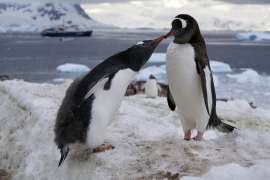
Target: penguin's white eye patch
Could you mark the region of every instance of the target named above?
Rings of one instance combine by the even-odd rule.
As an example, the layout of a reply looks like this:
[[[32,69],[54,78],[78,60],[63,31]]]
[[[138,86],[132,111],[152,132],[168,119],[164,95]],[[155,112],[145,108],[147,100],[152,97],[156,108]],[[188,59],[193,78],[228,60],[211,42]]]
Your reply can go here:
[[[174,18],[180,20],[182,24],[182,28],[186,28],[187,27],[187,23],[186,20],[179,18]]]
[[[136,45],[141,45],[145,43],[142,41],[139,42],[138,41]]]

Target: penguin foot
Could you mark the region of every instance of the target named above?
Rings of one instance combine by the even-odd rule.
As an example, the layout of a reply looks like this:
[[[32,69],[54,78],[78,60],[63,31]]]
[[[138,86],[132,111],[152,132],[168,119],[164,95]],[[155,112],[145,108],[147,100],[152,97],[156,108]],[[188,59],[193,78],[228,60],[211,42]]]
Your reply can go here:
[[[107,145],[102,145],[96,148],[94,148],[92,152],[95,153],[103,152],[109,150],[111,150],[115,148],[113,145],[109,144]]]
[[[185,132],[184,136],[184,140],[189,141],[190,141],[191,137],[191,130],[189,130]]]
[[[203,137],[204,133],[198,131],[197,135],[195,137],[191,138],[196,141],[202,141],[203,139]]]

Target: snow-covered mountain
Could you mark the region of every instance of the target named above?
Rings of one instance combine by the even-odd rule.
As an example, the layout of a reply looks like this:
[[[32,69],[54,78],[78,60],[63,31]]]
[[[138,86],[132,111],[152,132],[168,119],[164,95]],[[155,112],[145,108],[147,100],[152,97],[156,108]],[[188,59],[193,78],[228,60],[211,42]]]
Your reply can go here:
[[[87,29],[104,28],[109,27],[94,20],[88,16],[80,5],[76,4],[62,3],[64,4],[56,3],[31,3],[27,4],[9,3],[0,3],[0,32],[39,32],[47,28],[61,25],[70,26],[74,25],[79,27],[81,29]]]

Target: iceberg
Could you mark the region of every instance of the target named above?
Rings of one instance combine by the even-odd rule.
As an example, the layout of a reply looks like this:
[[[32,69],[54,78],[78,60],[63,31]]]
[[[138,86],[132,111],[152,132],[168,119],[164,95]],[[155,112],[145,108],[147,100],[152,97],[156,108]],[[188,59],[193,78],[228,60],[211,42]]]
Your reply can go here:
[[[90,69],[85,65],[80,64],[68,63],[64,63],[66,64],[59,65],[56,69],[61,72],[66,73],[81,73],[88,72]]]
[[[236,34],[236,37],[240,40],[256,41],[265,40],[270,40],[270,33],[264,32],[252,32],[248,33],[240,33]]]

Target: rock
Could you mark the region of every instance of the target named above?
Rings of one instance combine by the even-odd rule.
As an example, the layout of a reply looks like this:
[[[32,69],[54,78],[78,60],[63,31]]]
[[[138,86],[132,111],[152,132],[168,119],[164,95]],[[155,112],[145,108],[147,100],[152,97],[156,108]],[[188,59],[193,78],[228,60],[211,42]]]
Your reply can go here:
[[[11,180],[11,174],[6,171],[2,169],[0,169],[0,180]]]
[[[10,80],[11,78],[7,75],[0,75],[0,81]]]

